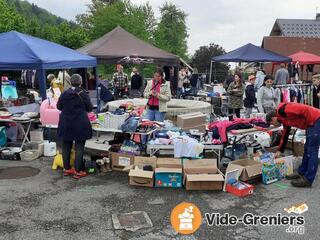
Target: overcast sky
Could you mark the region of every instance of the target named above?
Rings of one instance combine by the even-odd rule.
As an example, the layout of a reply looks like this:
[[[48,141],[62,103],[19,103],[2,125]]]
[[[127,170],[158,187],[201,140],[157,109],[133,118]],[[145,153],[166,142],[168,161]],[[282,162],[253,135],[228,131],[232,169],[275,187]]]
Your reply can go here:
[[[259,45],[261,45],[263,36],[269,35],[276,18],[305,19],[314,19],[316,14],[316,8],[319,7],[318,12],[320,11],[320,0],[314,0],[303,1],[299,0],[206,0],[173,0],[171,1],[188,14],[187,22],[189,31],[188,47],[189,53],[193,54],[195,50],[202,46],[211,43],[217,43],[229,51],[241,46],[249,42]],[[92,1],[89,0],[27,0],[36,4],[40,7],[44,8],[57,15],[68,19],[73,20],[77,14],[84,13],[87,9],[86,5]],[[166,0],[149,0],[157,16],[159,16],[159,8]],[[132,0],[133,3],[138,4],[146,2],[145,0]]]

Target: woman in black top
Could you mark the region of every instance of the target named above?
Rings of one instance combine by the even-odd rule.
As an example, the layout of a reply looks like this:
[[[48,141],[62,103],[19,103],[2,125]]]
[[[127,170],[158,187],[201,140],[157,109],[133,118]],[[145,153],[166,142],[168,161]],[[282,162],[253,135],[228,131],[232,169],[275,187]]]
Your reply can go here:
[[[255,103],[256,103],[256,99],[254,86],[256,78],[254,75],[250,75],[248,78],[249,84],[246,88],[245,93],[244,105],[245,109],[245,116],[246,118],[250,118],[251,113]]]
[[[58,128],[58,138],[63,141],[62,151],[64,168],[64,176],[73,175],[76,180],[87,175],[83,168],[83,153],[86,140],[92,138],[92,128],[87,113],[92,111],[93,107],[88,94],[85,90],[80,87],[82,83],[82,79],[79,74],[72,75],[70,80],[72,87],[64,92],[63,92],[58,101],[57,108],[61,111]],[[73,144],[75,141],[75,150],[76,154],[75,159],[75,169],[70,168],[70,155]]]

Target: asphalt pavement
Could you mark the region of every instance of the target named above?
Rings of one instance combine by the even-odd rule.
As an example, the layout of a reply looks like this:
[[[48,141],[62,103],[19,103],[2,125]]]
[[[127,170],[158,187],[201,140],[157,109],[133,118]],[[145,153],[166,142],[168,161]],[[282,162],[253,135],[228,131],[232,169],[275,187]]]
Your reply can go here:
[[[128,174],[117,172],[91,175],[78,181],[68,177],[63,177],[61,170],[51,170],[52,158],[43,158],[30,162],[0,161],[0,168],[19,166],[28,166],[39,168],[40,172],[36,176],[20,179],[0,180],[0,239],[12,240],[71,239],[109,240],[116,239],[143,239],[147,240],[164,239],[257,239],[319,239],[320,227],[319,223],[320,203],[319,179],[318,176],[312,188],[298,189],[291,186],[289,181],[283,180],[276,184],[267,185],[256,184],[253,195],[244,198],[240,198],[224,192],[195,191],[189,192],[182,189],[171,189],[143,188],[128,186]],[[257,215],[274,215],[278,213],[285,214],[283,209],[299,202],[306,202],[310,209],[302,215],[305,219],[304,234],[286,232],[287,226],[245,226],[241,224],[234,226],[208,226],[203,213],[226,213],[240,217],[248,212]],[[202,224],[197,232],[192,235],[180,235],[175,232],[170,223],[170,214],[172,209],[181,202],[191,202],[198,206],[203,216]],[[153,226],[135,231],[115,230],[112,221],[112,214],[133,212],[134,211],[145,211],[151,219]]]

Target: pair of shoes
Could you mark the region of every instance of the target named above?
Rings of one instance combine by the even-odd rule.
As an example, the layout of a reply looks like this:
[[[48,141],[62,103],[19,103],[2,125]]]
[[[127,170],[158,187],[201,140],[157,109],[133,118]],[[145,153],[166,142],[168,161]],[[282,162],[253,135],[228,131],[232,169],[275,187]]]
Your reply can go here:
[[[312,183],[307,180],[304,176],[300,176],[302,177],[295,179],[291,181],[291,184],[295,187],[311,187],[312,185]]]
[[[74,176],[73,177],[73,178],[78,180],[79,179],[88,175],[87,174],[85,171],[79,171],[81,172],[76,172]]]
[[[64,169],[63,174],[64,176],[75,175],[76,173],[76,172],[74,168],[69,168],[71,169],[65,170]]]
[[[287,181],[288,180],[292,180],[300,178],[301,176],[298,172],[294,172],[293,174],[286,176]]]

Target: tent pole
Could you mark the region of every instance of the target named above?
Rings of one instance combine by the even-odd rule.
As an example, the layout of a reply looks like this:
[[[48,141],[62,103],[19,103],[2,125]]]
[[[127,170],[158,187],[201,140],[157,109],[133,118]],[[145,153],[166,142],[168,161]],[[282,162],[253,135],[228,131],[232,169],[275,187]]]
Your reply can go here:
[[[210,62],[210,69],[209,80],[211,83],[212,71],[212,59]]]
[[[97,113],[101,112],[100,111],[100,100],[101,102],[100,97],[99,86],[98,88],[99,84],[99,81],[97,72],[97,68],[95,66],[93,69],[95,80],[96,78],[96,85],[97,101]]]
[[[38,76],[38,81],[39,85],[40,95],[42,98],[42,100],[45,100],[47,98],[46,93],[46,73],[45,69],[39,69],[37,70]]]

